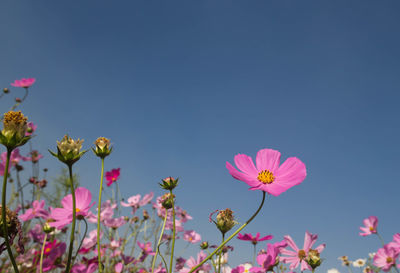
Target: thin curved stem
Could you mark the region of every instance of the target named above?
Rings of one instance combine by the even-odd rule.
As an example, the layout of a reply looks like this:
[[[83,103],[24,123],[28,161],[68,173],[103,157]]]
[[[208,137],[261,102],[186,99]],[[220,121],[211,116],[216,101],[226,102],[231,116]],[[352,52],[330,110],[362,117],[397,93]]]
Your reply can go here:
[[[101,158],[101,176],[100,183],[99,196],[98,207],[97,226],[97,239],[98,259],[98,265],[99,271],[100,273],[104,271],[103,270],[101,260],[101,256],[100,237],[100,224],[101,204],[101,200],[103,188],[103,184],[104,168],[104,158]]]
[[[83,218],[83,220],[85,224],[85,229],[84,234],[79,245],[75,255],[73,259],[73,263],[74,263],[81,248],[84,240],[87,234],[88,226],[87,222],[85,218]]]
[[[40,260],[40,273],[43,273],[43,259],[45,247],[46,242],[47,238],[47,235],[49,234],[45,233],[44,239],[41,251]]]
[[[172,214],[173,220],[172,218],[173,224],[173,233],[172,240],[171,253],[170,264],[170,268],[169,272],[171,273],[173,269],[173,265],[174,251],[175,246],[176,232],[175,214],[175,209],[174,198],[172,192],[172,190],[170,190],[170,194],[172,199]],[[166,213],[167,215],[167,210]]]
[[[19,273],[19,271],[14,257],[11,248],[9,240],[7,223],[6,216],[6,193],[7,183],[8,171],[11,153],[12,149],[7,148],[7,157],[3,180],[2,197],[2,218],[3,226],[2,224],[4,238],[9,256],[15,272]]]
[[[71,267],[71,262],[73,249],[73,245],[75,237],[76,214],[76,204],[75,191],[73,182],[72,165],[68,165],[70,178],[70,183],[72,198],[73,208],[72,217],[73,215],[72,224],[70,238],[69,250],[68,255],[67,263],[66,268],[66,273],[70,273]]]
[[[261,203],[259,207],[255,213],[240,227],[230,236],[222,243],[210,254],[202,261],[197,265],[191,269],[188,273],[191,273],[198,269],[201,266],[223,247],[223,246],[233,238],[245,227],[255,218],[263,206],[265,200],[265,196],[266,196],[265,192],[263,190],[263,195]]]
[[[383,246],[385,245],[384,241],[380,234],[377,232],[376,233],[376,234],[380,240]]]
[[[12,106],[11,111],[15,110],[20,104],[22,104],[27,97],[28,95],[28,87],[23,88],[25,89],[25,94],[23,98],[22,98],[20,102],[18,102]]]
[[[154,269],[157,257],[159,252],[159,247],[162,239],[162,235],[163,236],[166,223],[168,214],[167,211],[166,211],[165,215],[161,232],[159,238],[156,248],[156,252],[154,258],[153,257],[152,268],[151,273],[154,273]]]
[[[222,251],[223,250],[219,251],[218,256],[218,273],[222,272],[221,271],[221,259]],[[224,242],[225,233],[222,233],[222,242]]]

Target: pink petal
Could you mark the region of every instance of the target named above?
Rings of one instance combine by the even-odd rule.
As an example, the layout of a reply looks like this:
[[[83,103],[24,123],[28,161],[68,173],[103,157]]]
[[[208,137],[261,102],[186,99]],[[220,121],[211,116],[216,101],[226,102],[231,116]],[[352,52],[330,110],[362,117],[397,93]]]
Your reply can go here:
[[[285,241],[288,243],[288,247],[289,246],[294,250],[297,252],[299,251],[298,247],[297,246],[293,240],[290,235],[285,235],[287,236],[284,236]]]
[[[275,181],[273,183],[290,186],[290,187],[296,185],[300,184],[305,178],[306,176],[306,168],[304,163],[297,158],[295,157],[291,157],[286,160],[279,168],[276,173],[274,173],[275,177]]]
[[[244,154],[239,154],[234,157],[234,159],[235,163],[239,170],[246,174],[253,177],[257,177],[257,176],[259,172],[254,165],[253,161],[251,157]]]
[[[275,172],[278,168],[280,163],[281,152],[271,149],[261,149],[257,154],[256,161],[258,172],[260,172],[264,170],[268,170],[275,174]]]
[[[262,182],[260,182],[254,178],[246,174],[242,173],[237,170],[228,162],[226,162],[226,167],[231,175],[236,179],[244,182],[250,186],[256,186],[260,184]]]

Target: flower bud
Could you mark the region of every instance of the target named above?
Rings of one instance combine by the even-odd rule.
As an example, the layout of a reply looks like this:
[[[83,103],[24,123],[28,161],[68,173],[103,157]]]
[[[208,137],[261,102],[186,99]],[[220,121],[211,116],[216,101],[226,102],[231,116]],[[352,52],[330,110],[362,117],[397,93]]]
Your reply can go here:
[[[38,182],[38,186],[41,188],[45,188],[47,185],[47,180],[46,179],[42,179],[42,180]]]
[[[149,214],[148,214],[147,210],[143,210],[143,219],[146,220],[150,218]]]
[[[0,143],[7,147],[8,149],[12,150],[17,147],[25,144],[31,137],[25,135],[27,130],[27,119],[20,111],[16,112],[10,111],[4,114],[3,123],[3,129],[0,134]]]
[[[139,217],[135,216],[130,220],[134,223],[137,223],[139,221]]]
[[[172,177],[168,177],[166,178],[161,181],[163,182],[158,184],[164,189],[167,190],[172,190],[177,186],[178,182],[178,178],[176,179],[175,179]]]
[[[55,230],[55,227],[51,227],[47,221],[43,226],[43,231],[48,234]]]
[[[233,216],[233,211],[228,208],[227,209],[219,211],[216,218],[216,222],[215,223],[218,229],[224,234],[234,227],[233,226],[236,224],[236,223]]]
[[[308,255],[306,259],[306,262],[310,265],[313,270],[319,266],[320,266],[322,261],[320,257],[320,255],[318,251],[313,249],[310,249]]]
[[[8,88],[3,88],[3,92],[6,94],[10,92]]]
[[[93,143],[97,146],[94,148],[92,148],[92,150],[95,154],[97,156],[101,158],[104,158],[109,155],[112,151],[112,147],[110,147],[110,140],[104,137],[100,137]]]
[[[77,139],[79,140],[74,140],[67,135],[65,135],[63,139],[61,141],[57,141],[57,150],[58,150],[57,154],[56,154],[49,150],[49,151],[52,155],[56,157],[62,162],[70,166],[80,159],[80,157],[87,151],[80,151],[82,147],[83,140]]]
[[[209,246],[208,242],[206,241],[204,241],[200,244],[200,248],[204,250],[208,248]]]
[[[161,198],[161,203],[162,205],[165,209],[169,209],[173,207],[175,195],[173,194],[168,193],[164,194]]]
[[[21,98],[17,98],[19,97],[15,98],[15,100],[17,103],[21,103],[22,102]]]

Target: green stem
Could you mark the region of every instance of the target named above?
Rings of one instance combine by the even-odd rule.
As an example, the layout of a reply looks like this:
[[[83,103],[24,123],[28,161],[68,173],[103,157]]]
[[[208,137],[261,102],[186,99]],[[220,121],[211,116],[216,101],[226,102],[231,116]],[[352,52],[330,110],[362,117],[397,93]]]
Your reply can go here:
[[[7,158],[6,163],[3,180],[2,199],[2,211],[3,233],[8,253],[15,272],[19,273],[19,271],[15,260],[12,252],[9,240],[7,223],[6,216],[6,193],[7,183],[8,171],[11,153],[12,149],[7,148]]]
[[[45,247],[46,242],[47,238],[47,233],[45,233],[44,239],[41,251],[40,260],[40,273],[43,273],[43,259]]]
[[[100,273],[104,271],[103,270],[101,260],[101,256],[100,237],[100,222],[101,204],[101,200],[103,188],[104,167],[104,158],[101,158],[101,177],[100,182],[99,197],[98,206],[97,233],[97,239],[98,259],[98,265],[99,271]]]
[[[245,227],[254,219],[261,209],[264,203],[265,199],[265,193],[263,190],[263,194],[262,201],[259,207],[255,213],[240,227],[219,246],[210,254],[202,261],[197,265],[191,269],[188,273],[191,273],[198,269],[201,266],[223,247],[223,246],[233,238]]]
[[[19,173],[18,169],[16,172],[17,181],[18,191],[20,195],[21,203],[21,207],[23,214],[25,213],[24,198],[23,194],[23,190],[21,184]]]
[[[173,224],[173,230],[172,243],[171,250],[170,267],[169,272],[171,273],[173,272],[173,268],[174,252],[176,232],[175,214],[175,209],[174,198],[172,192],[172,190],[170,190],[170,194],[172,199],[172,214],[173,220],[172,218]],[[167,210],[166,213],[167,215]]]
[[[153,259],[152,266],[152,268],[151,273],[154,273],[154,269],[157,257],[159,252],[159,247],[162,239],[162,235],[163,236],[166,223],[168,214],[167,211],[166,211],[165,215],[161,232],[159,238],[156,248],[156,253]]]
[[[255,263],[257,251],[256,253],[256,244],[253,244],[254,247],[253,252],[253,266]]]
[[[72,196],[73,209],[72,216],[73,216],[72,223],[70,238],[69,250],[68,255],[67,263],[66,268],[66,273],[70,273],[71,267],[71,263],[73,248],[74,239],[75,235],[76,215],[76,204],[75,191],[73,182],[72,165],[73,164],[69,164],[68,166],[69,170],[70,180],[70,184]]]
[[[222,272],[221,271],[221,259],[222,251],[223,250],[219,251],[218,258],[218,273]],[[222,242],[224,242],[225,234],[226,233],[222,233]]]
[[[83,218],[83,220],[85,224],[85,229],[84,234],[79,245],[75,255],[73,259],[73,263],[74,263],[81,248],[84,240],[87,234],[88,226],[87,222],[85,218]]]
[[[380,240],[383,246],[385,245],[384,241],[380,234],[377,232],[376,233],[376,234]]]

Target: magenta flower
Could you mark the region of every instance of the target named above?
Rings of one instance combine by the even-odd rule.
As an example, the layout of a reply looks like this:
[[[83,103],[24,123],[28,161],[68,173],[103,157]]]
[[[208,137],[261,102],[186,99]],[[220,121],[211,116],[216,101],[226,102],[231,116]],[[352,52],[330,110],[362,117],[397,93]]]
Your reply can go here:
[[[44,199],[40,201],[36,200],[32,202],[32,208],[27,209],[25,213],[19,216],[19,218],[23,221],[31,220],[31,219],[40,217],[44,219],[46,219],[47,218],[49,214],[47,210],[44,209],[45,203]]]
[[[393,239],[392,242],[389,242],[388,245],[389,246],[395,249],[400,253],[400,233],[397,233],[393,235]]]
[[[193,244],[194,244],[201,241],[201,235],[197,233],[193,230],[188,230],[184,232],[183,238],[184,240],[189,242]]]
[[[360,232],[359,235],[363,236],[367,236],[372,234],[376,234],[377,233],[377,229],[378,219],[376,216],[369,216],[369,217],[363,220],[364,227],[360,227],[360,230],[364,232]]]
[[[116,229],[120,227],[125,224],[126,224],[126,221],[124,216],[122,216],[118,218],[113,218],[105,219],[104,221],[104,225],[111,228]]]
[[[264,237],[260,238],[260,234],[258,231],[256,235],[254,238],[252,234],[249,233],[242,235],[240,232],[237,237],[239,240],[250,241],[255,245],[256,244],[260,241],[270,240],[274,238],[273,237],[272,235],[268,235]]]
[[[276,263],[276,259],[282,248],[286,246],[288,244],[285,242],[277,242],[279,243],[272,244],[268,244],[267,247],[267,251],[268,252],[259,254],[256,259],[258,264],[262,266],[260,267],[251,267],[250,272],[260,273],[264,273],[268,271],[272,271],[273,268]]]
[[[12,167],[18,164],[21,159],[23,159],[22,155],[21,157],[18,147],[11,152],[10,161],[8,172],[10,172],[11,167]],[[4,176],[5,168],[7,157],[7,152],[3,152],[0,157],[1,160],[0,165],[0,175],[3,176]]]
[[[387,244],[384,247],[379,249],[375,255],[373,259],[374,260],[373,264],[381,269],[386,272],[390,271],[391,267],[395,265],[396,260],[399,256],[400,252],[396,249]]]
[[[306,168],[304,163],[295,157],[288,158],[283,164],[279,166],[281,155],[279,151],[268,149],[262,149],[257,153],[256,162],[257,168],[254,164],[252,158],[244,154],[239,154],[234,157],[234,160],[236,165],[240,171],[236,170],[229,162],[226,162],[226,166],[231,175],[236,179],[244,182],[250,186],[250,190],[261,190],[273,195],[277,196],[292,187],[301,183],[306,178]]]
[[[60,263],[56,261],[58,261],[64,253],[66,249],[66,244],[62,242],[58,242],[55,240],[51,242],[47,242],[45,245],[44,251],[43,268],[43,272],[46,272],[54,269],[58,267],[60,267]],[[39,264],[40,251],[36,251],[36,258],[35,258],[33,263],[35,264]]]
[[[106,175],[106,179],[108,182],[107,181],[107,186],[110,186],[120,178],[119,175],[120,177],[120,168],[116,168],[118,169],[113,169],[105,174]]]
[[[20,80],[16,80],[12,83],[11,84],[12,86],[17,87],[28,88],[34,84],[36,80],[35,78],[23,78]]]
[[[153,255],[154,257],[155,253],[151,246],[151,242],[148,242],[144,244],[139,242],[137,242],[138,246],[140,247],[142,251],[141,255],[139,259],[140,262],[143,262],[146,258],[149,255]]]
[[[300,263],[301,265],[301,272],[307,269],[311,271],[311,268],[305,260],[308,256],[308,254],[318,237],[318,235],[314,235],[306,231],[303,248],[299,249],[293,240],[289,235],[283,237],[286,242],[294,251],[286,249],[281,249],[281,254],[289,256],[287,257],[281,257],[280,260],[285,263],[290,263],[290,270],[296,269]],[[324,250],[326,244],[322,244],[314,249],[320,253]]]
[[[69,194],[62,199],[61,203],[64,208],[56,208],[51,211],[50,218],[54,219],[54,222],[50,222],[49,225],[58,229],[61,229],[72,222],[73,214],[72,196],[73,195]],[[80,187],[75,190],[76,200],[76,215],[77,219],[87,216],[90,208],[94,205],[94,203],[90,204],[91,200],[91,193],[87,188]]]

